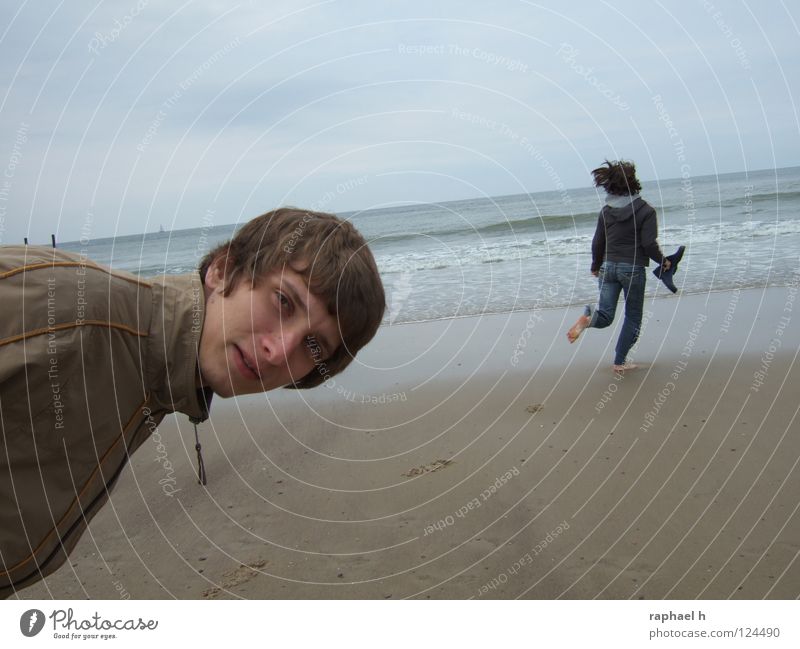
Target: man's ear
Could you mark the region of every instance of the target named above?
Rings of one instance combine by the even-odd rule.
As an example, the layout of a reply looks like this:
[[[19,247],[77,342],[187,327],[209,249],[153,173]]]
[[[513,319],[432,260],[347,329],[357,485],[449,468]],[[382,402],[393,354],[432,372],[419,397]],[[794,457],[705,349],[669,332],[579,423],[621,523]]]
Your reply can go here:
[[[213,291],[220,291],[224,290],[225,282],[225,262],[223,256],[218,256],[209,266],[206,272],[204,285]]]

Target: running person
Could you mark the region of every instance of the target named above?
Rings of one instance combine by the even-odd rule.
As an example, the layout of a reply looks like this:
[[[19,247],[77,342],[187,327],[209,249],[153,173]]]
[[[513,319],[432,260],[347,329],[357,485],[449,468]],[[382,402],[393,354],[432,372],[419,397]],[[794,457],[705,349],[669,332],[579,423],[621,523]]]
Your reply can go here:
[[[616,347],[613,369],[619,372],[636,369],[636,365],[627,361],[628,353],[638,339],[642,320],[645,285],[645,269],[651,259],[668,271],[671,262],[663,254],[657,241],[658,231],[656,210],[638,195],[642,188],[637,178],[634,164],[627,161],[606,161],[604,165],[592,171],[595,187],[602,187],[607,193],[606,204],[600,212],[592,245],[592,258],[591,273],[599,279],[600,296],[597,308],[589,305],[567,333],[570,343],[574,343],[586,328],[606,328],[613,322],[620,293],[625,293],[625,317]]]

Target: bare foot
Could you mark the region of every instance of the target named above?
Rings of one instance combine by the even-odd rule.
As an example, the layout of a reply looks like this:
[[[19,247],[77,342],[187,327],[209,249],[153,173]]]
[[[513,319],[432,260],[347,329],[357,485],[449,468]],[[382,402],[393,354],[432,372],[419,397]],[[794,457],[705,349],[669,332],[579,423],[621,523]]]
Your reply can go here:
[[[567,333],[567,337],[570,343],[574,343],[579,337],[585,328],[587,328],[590,322],[590,318],[585,315],[581,315],[578,319],[574,325],[570,329]]]
[[[613,372],[625,373],[623,372],[639,369],[639,365],[632,363],[626,363],[622,365],[613,365]]]

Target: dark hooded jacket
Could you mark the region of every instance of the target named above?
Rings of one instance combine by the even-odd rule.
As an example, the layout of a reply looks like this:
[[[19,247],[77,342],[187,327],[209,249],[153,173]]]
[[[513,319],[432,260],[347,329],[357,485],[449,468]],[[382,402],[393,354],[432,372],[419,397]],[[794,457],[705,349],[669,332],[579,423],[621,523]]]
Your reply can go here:
[[[598,271],[603,261],[625,262],[640,266],[649,266],[649,258],[661,265],[664,258],[657,241],[658,231],[656,210],[636,194],[631,196],[608,196],[608,204],[601,210],[592,244],[592,272]]]
[[[52,572],[64,562],[92,518],[106,501],[129,457],[151,435],[166,413],[181,411],[197,421],[206,419],[209,393],[197,390],[197,349],[204,319],[204,294],[198,273],[145,280],[126,273],[108,270],[80,256],[51,249],[21,246],[0,248],[0,428],[0,599]]]

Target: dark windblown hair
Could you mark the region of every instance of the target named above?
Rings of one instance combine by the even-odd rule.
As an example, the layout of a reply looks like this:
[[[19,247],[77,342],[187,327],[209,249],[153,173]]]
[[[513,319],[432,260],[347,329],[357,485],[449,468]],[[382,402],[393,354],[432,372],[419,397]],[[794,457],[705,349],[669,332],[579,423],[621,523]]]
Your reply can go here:
[[[269,212],[253,219],[236,232],[233,238],[210,251],[201,262],[199,270],[203,283],[210,265],[219,257],[225,260],[225,287],[222,295],[229,296],[240,281],[249,281],[254,289],[268,273],[289,265],[303,276],[311,292],[325,302],[329,313],[337,318],[343,342],[326,360],[320,361],[315,356],[315,368],[307,375],[294,381],[293,388],[313,388],[342,371],[377,332],[385,310],[385,293],[374,258],[364,239],[351,223],[331,214],[287,207]]]
[[[635,165],[631,162],[622,160],[616,161],[610,161],[606,160],[603,166],[593,170],[592,173],[596,187],[603,187],[608,194],[621,196],[637,194],[641,191],[641,186],[639,181],[636,176],[636,172]]]

